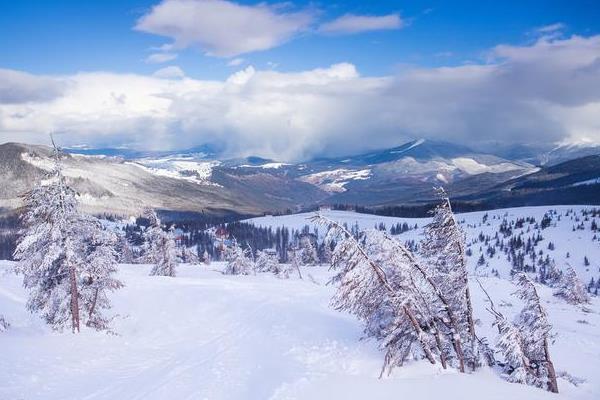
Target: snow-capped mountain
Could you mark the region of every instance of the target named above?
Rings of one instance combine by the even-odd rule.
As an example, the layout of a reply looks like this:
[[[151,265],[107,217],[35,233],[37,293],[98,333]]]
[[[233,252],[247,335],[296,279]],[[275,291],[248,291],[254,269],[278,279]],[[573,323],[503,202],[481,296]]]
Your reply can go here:
[[[217,170],[218,161],[203,161],[182,156],[174,156],[152,159],[147,157],[129,160],[119,157],[95,155],[66,154],[64,164],[64,173],[69,182],[78,192],[83,207],[91,212],[127,215],[138,214],[145,207],[178,212],[192,212],[214,214],[234,213],[239,214],[260,214],[266,211],[282,210],[316,202],[325,197],[325,193],[312,185],[283,176],[266,173],[262,170],[246,173],[226,168]],[[0,209],[15,209],[21,205],[20,196],[42,180],[52,165],[50,147],[8,143],[0,146]]]
[[[433,197],[433,187],[444,186],[453,197],[477,207],[500,206],[511,204],[546,204],[549,200],[554,204],[569,193],[582,192],[582,202],[595,203],[589,199],[598,186],[594,179],[600,177],[600,168],[590,158],[574,170],[568,164],[562,173],[573,177],[554,181],[546,188],[528,189],[528,181],[556,175],[561,166],[546,167],[475,151],[462,145],[419,139],[394,148],[344,157],[320,158],[298,163],[291,163],[257,157],[229,159],[221,157],[218,151],[206,146],[178,152],[138,153],[130,151],[120,154],[118,149],[71,149],[67,156],[65,174],[80,194],[83,205],[92,211],[133,215],[146,206],[164,210],[183,212],[254,214],[298,209],[319,204],[346,204],[372,206],[404,205],[428,203]],[[21,204],[19,196],[42,179],[51,164],[49,147],[9,143],[0,146],[0,182],[6,189],[0,193],[0,208],[13,209]],[[572,190],[567,190],[561,184],[566,179],[571,183],[588,182]]]

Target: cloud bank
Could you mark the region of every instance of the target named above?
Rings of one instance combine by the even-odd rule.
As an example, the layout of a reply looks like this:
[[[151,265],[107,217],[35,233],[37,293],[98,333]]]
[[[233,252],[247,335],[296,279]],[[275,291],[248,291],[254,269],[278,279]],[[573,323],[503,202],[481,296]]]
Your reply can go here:
[[[587,37],[575,36],[565,39],[542,38],[528,46],[501,45],[491,49],[488,63],[453,67],[405,69],[396,75],[377,77],[361,76],[354,65],[346,63],[301,72],[280,72],[249,67],[236,72],[223,81],[189,79],[179,68],[170,68],[151,76],[105,73],[84,73],[71,76],[44,77],[6,70],[0,71],[0,141],[9,140],[46,142],[48,131],[62,131],[64,144],[123,145],[148,149],[182,148],[203,143],[218,142],[226,145],[230,155],[257,155],[284,160],[298,160],[317,155],[337,155],[396,145],[409,138],[424,137],[468,144],[492,140],[515,142],[600,141],[600,35]]]

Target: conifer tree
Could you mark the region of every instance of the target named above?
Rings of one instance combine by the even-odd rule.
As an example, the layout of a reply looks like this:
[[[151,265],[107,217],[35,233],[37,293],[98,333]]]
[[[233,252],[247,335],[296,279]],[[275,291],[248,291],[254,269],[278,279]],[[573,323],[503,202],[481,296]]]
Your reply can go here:
[[[590,302],[589,296],[584,286],[578,278],[573,268],[569,266],[564,273],[561,279],[557,289],[554,293],[555,296],[560,297],[567,301],[568,303],[576,305],[588,303]]]
[[[110,318],[104,315],[102,311],[111,308],[109,293],[123,287],[122,283],[114,277],[117,271],[117,254],[115,248],[117,238],[115,234],[103,227],[101,223],[94,219],[89,219],[86,224],[89,230],[86,241],[88,251],[81,272],[81,284],[80,289],[83,310],[87,318],[86,325],[99,330],[109,329]]]
[[[149,275],[156,276],[165,276],[176,277],[177,261],[177,251],[172,228],[166,232],[162,229],[160,220],[154,210],[149,209],[145,211],[145,217],[149,220],[149,225],[144,232],[144,249],[146,262],[150,262],[154,265]]]
[[[529,369],[529,361],[524,351],[523,346],[524,340],[521,332],[518,327],[510,322],[500,314],[497,314],[496,324],[498,328],[499,334],[497,344],[499,351],[502,355],[504,360],[503,370],[506,380],[514,383],[527,384],[530,376]]]
[[[478,341],[476,337],[471,297],[468,284],[467,262],[465,236],[455,219],[449,199],[443,189],[438,189],[438,194],[442,201],[433,211],[432,221],[425,227],[424,238],[421,243],[421,253],[427,261],[428,272],[436,286],[441,292],[442,297],[446,300],[457,320],[455,334],[459,335],[463,343],[468,344],[463,350],[465,361],[473,369],[480,365],[478,346]]]
[[[242,249],[235,240],[231,245],[226,248],[225,253],[225,257],[227,264],[223,272],[224,274],[231,275],[249,275],[254,273],[254,266],[249,249]]]
[[[259,272],[270,272],[276,275],[280,275],[282,271],[281,267],[278,261],[278,257],[276,253],[271,253],[267,251],[263,250],[257,252],[256,265],[256,270]]]
[[[27,308],[32,312],[38,313],[55,329],[60,330],[69,325],[73,332],[79,332],[82,320],[96,329],[105,329],[107,321],[100,311],[111,307],[105,292],[120,288],[120,283],[112,277],[116,270],[116,255],[114,251],[114,236],[105,230],[101,223],[95,218],[81,214],[77,208],[77,196],[74,190],[68,186],[62,171],[62,154],[55,144],[54,149],[54,164],[48,178],[25,195],[24,200],[26,210],[22,217],[22,222],[25,227],[14,254],[15,259],[19,261],[17,269],[23,276],[24,287],[29,290]]]
[[[410,357],[423,357],[435,364],[437,355],[444,369],[451,358],[463,360],[459,335],[455,334],[457,321],[452,309],[425,269],[406,247],[393,239],[385,232],[377,230],[362,232],[358,232],[358,238],[344,226],[319,215],[312,218],[315,222],[328,226],[329,230],[326,240],[336,242],[331,264],[336,273],[330,282],[337,284],[337,290],[333,299],[334,306],[340,310],[346,310],[357,316],[365,325],[365,336],[377,339],[386,353],[382,372],[401,365]],[[442,324],[448,328],[442,331]]]
[[[532,384],[539,387],[543,387],[552,392],[558,393],[558,388],[555,369],[550,357],[549,348],[549,339],[552,326],[548,323],[546,311],[542,306],[536,287],[524,273],[520,273],[515,276],[515,281],[518,288],[516,294],[524,303],[524,307],[521,311],[518,317],[518,323],[522,332],[523,344],[524,352],[530,362],[531,369],[534,371],[531,375]]]

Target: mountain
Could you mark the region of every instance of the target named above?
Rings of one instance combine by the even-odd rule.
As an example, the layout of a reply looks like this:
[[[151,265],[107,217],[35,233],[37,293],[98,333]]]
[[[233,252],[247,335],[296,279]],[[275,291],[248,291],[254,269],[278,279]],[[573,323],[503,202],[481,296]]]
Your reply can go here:
[[[223,169],[213,176],[214,161],[205,162],[180,160],[164,164],[178,166],[178,170],[167,170],[145,158],[135,162],[118,157],[65,154],[64,171],[69,183],[78,191],[83,209],[96,213],[102,212],[126,215],[137,214],[146,206],[164,210],[180,212],[194,212],[220,215],[229,213],[257,215],[267,211],[293,209],[304,204],[313,204],[327,195],[313,185],[294,181],[288,177],[269,174],[259,171],[252,173]],[[8,143],[0,146],[0,185],[3,189],[0,193],[0,208],[13,209],[21,205],[20,196],[43,178],[52,165],[50,147]]]
[[[288,163],[257,157],[222,159],[217,150],[204,146],[186,151],[151,153],[117,153],[110,150],[103,154],[87,149],[86,154],[70,153],[65,155],[65,175],[79,193],[82,206],[92,212],[125,215],[137,214],[144,206],[179,213],[189,212],[213,215],[236,214],[253,215],[299,209],[324,204],[347,204],[374,207],[404,205],[421,205],[433,201],[433,187],[444,186],[453,197],[472,207],[498,207],[515,204],[554,204],[561,199],[571,199],[571,203],[598,203],[593,197],[596,192],[594,180],[600,176],[593,156],[555,165],[538,167],[521,160],[511,160],[456,144],[420,139],[392,148],[344,157],[320,158],[298,163]],[[20,206],[20,195],[44,178],[51,165],[51,151],[49,147],[9,143],[0,146],[0,183],[4,189],[0,194],[0,208],[11,210]],[[568,154],[566,147],[559,154]]]
[[[543,168],[536,172],[512,179],[475,194],[464,196],[455,196],[456,200],[476,205],[482,208],[491,208],[515,206],[572,204],[586,204],[595,205],[600,204],[600,155],[594,155],[579,158]]]
[[[574,159],[592,155],[600,155],[600,144],[592,143],[580,143],[562,144],[558,145],[550,143],[520,144],[515,144],[497,143],[495,142],[479,144],[479,149],[485,149],[489,152],[499,157],[514,161],[523,161],[538,166],[550,166]]]
[[[594,155],[600,155],[600,144],[593,144],[589,143],[585,144],[577,143],[579,144],[569,144],[557,146],[548,152],[544,154],[541,164],[550,166],[574,159]]]
[[[299,180],[312,183],[333,194],[327,201],[333,203],[344,203],[373,206],[391,203],[409,203],[431,198],[434,186],[448,186],[473,177],[486,177],[479,182],[487,187],[495,185],[515,177],[536,171],[533,165],[519,161],[510,161],[490,154],[478,153],[465,146],[421,139],[390,149],[351,157],[325,160],[308,163],[302,171],[296,171]],[[461,192],[465,194],[470,190],[478,189],[482,186],[469,186],[467,191]]]

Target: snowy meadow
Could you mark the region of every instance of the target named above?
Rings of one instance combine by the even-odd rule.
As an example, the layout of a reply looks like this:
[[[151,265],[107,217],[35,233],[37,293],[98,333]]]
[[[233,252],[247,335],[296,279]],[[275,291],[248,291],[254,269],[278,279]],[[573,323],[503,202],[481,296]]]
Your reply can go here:
[[[530,399],[545,398],[596,399],[600,394],[597,372],[600,368],[600,304],[593,292],[589,304],[574,305],[554,295],[558,288],[539,282],[540,266],[547,252],[561,271],[570,263],[585,284],[598,277],[600,246],[592,226],[591,207],[535,207],[462,214],[455,216],[466,234],[469,281],[477,334],[496,348],[496,358],[502,362],[502,355],[496,347],[498,330],[484,287],[495,306],[509,321],[517,317],[524,303],[514,295],[517,287],[510,281],[511,269],[521,268],[520,261],[512,261],[499,246],[505,232],[505,248],[514,236],[525,242],[514,252],[526,254],[522,267],[535,265],[536,270],[527,272],[536,287],[552,327],[549,344],[557,377],[559,395],[533,386],[506,382],[502,365],[486,366],[462,375],[454,365],[444,370],[438,361],[433,365],[425,359],[411,359],[380,377],[385,352],[376,338],[365,339],[364,324],[352,315],[332,308],[337,285],[328,283],[335,274],[327,265],[298,265],[300,275],[293,269],[286,279],[269,271],[245,274],[223,274],[231,267],[229,262],[178,264],[176,277],[150,276],[155,264],[120,264],[114,277],[125,285],[111,295],[110,332],[83,327],[80,334],[53,331],[39,316],[26,311],[27,292],[22,286],[22,277],[13,274],[14,262],[1,262],[0,308],[10,327],[0,335],[0,399],[160,399],[164,398],[207,399],[266,399],[395,398],[400,395],[424,398],[505,398]],[[406,223],[411,229],[393,236],[399,242],[416,247],[430,219],[404,219],[326,210],[321,214],[349,227],[358,226],[361,230],[384,224],[386,229]],[[248,221],[257,226],[285,226],[300,230],[306,223],[318,231],[319,240],[324,240],[326,229],[308,220],[313,214],[258,218]],[[525,251],[528,237],[543,236],[535,245],[536,261]],[[545,215],[554,215],[544,230],[540,225]],[[279,266],[283,272],[289,264]]]

